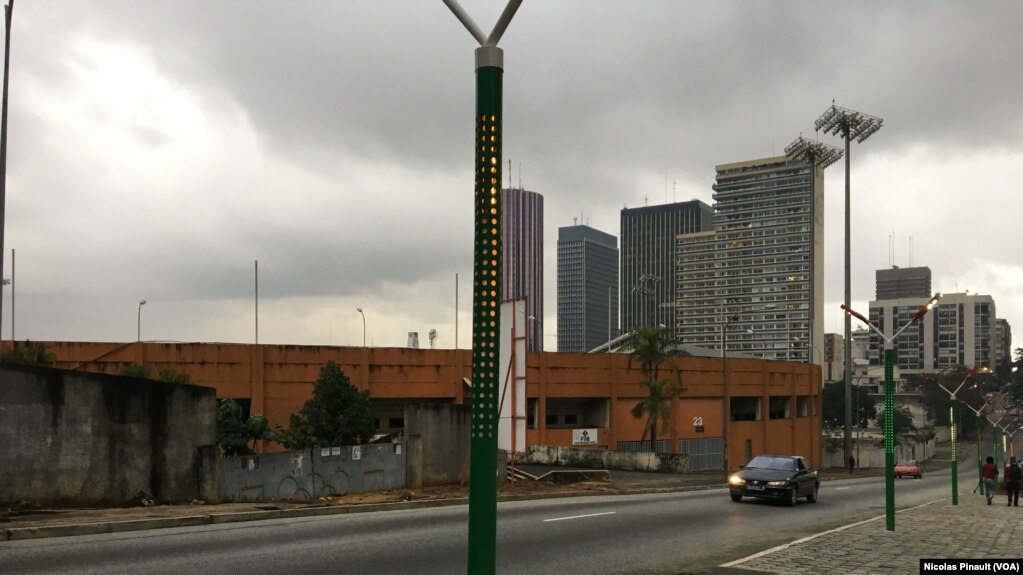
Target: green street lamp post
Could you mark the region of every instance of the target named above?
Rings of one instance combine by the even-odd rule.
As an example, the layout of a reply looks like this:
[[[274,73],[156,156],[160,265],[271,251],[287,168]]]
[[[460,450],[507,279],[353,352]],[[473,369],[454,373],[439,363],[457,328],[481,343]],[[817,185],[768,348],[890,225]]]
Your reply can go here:
[[[467,572],[473,575],[495,574],[496,564],[497,462],[499,364],[501,267],[502,263],[501,206],[503,51],[496,46],[523,0],[509,0],[490,35],[486,36],[456,0],[443,1],[481,46],[476,49],[476,72],[474,232],[472,411],[470,454],[469,519]]]
[[[958,414],[957,394],[962,387],[975,375],[979,368],[975,366],[967,375],[959,385],[954,390],[950,390],[938,381],[930,376],[924,374],[925,378],[935,383],[950,395],[949,409],[951,444],[951,479],[952,501],[952,505],[958,505],[958,460],[957,445],[958,439],[956,422]]]
[[[844,304],[840,306],[848,315],[857,318],[878,334],[885,341],[884,354],[885,396],[884,419],[885,454],[886,514],[886,529],[893,532],[895,527],[894,492],[894,447],[895,443],[894,424],[894,384],[893,379],[894,357],[894,349],[893,342],[901,333],[921,319],[937,302],[940,298],[940,294],[936,294],[922,306],[911,319],[890,337],[886,335],[865,317]]]
[[[976,421],[977,462],[978,474],[978,486],[982,483],[983,476],[982,471],[982,442],[981,437],[982,433],[981,429],[982,423],[982,414],[987,406],[987,402],[978,409],[977,409],[961,399],[955,400],[961,405],[963,405],[975,413]]]

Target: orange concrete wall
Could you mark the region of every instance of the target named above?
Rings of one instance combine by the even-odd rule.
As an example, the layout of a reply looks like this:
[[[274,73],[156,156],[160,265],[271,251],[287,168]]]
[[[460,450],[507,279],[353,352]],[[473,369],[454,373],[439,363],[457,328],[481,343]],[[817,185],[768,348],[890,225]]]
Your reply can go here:
[[[264,414],[272,425],[287,425],[290,414],[297,412],[309,397],[320,369],[329,359],[337,362],[357,387],[370,390],[371,399],[397,405],[404,401],[439,400],[462,404],[470,392],[462,378],[471,378],[471,350],[423,350],[391,348],[193,343],[145,343],[43,342],[56,356],[56,367],[111,373],[135,362],[150,366],[154,374],[164,366],[188,374],[194,384],[216,388],[218,397],[251,398],[251,412]],[[810,364],[747,359],[728,359],[728,395],[761,398],[761,421],[729,422],[729,459],[733,467],[745,461],[745,441],[750,440],[753,454],[769,451],[803,454],[817,465],[821,465],[820,367]],[[527,398],[538,398],[537,427],[526,432],[529,444],[571,445],[571,429],[545,427],[547,398],[592,398],[608,400],[608,426],[600,428],[599,444],[613,449],[618,441],[634,441],[642,439],[644,422],[628,413],[645,395],[640,371],[627,354],[531,352],[526,355]],[[722,361],[718,358],[683,357],[666,360],[660,376],[682,382],[685,391],[673,402],[669,430],[658,438],[673,440],[674,450],[680,438],[720,437],[722,426]],[[768,397],[790,396],[790,418],[769,420]],[[796,416],[796,397],[811,396],[807,417]],[[705,432],[695,431],[692,418],[702,417]]]

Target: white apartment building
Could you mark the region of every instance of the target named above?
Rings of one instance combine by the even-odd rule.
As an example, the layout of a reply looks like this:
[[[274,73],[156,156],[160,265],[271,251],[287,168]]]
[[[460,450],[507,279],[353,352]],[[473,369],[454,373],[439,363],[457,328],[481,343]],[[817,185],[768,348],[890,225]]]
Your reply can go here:
[[[906,373],[935,372],[949,367],[962,366],[970,369],[980,366],[994,367],[996,363],[996,320],[994,299],[988,295],[961,293],[942,294],[938,305],[914,325],[906,329],[893,343],[896,364]],[[906,324],[929,298],[901,298],[901,299],[870,301],[870,321],[889,337]],[[882,365],[884,342],[877,334],[871,333],[868,358],[871,365]]]

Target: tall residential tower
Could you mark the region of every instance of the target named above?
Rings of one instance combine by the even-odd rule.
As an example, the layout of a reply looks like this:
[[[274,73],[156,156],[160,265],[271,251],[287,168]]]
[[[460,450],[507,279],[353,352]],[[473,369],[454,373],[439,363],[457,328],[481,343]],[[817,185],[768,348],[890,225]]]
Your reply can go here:
[[[824,356],[822,311],[823,299],[823,167],[779,156],[716,166],[714,231],[679,236],[674,328],[682,343],[740,352],[771,359],[821,362]]]

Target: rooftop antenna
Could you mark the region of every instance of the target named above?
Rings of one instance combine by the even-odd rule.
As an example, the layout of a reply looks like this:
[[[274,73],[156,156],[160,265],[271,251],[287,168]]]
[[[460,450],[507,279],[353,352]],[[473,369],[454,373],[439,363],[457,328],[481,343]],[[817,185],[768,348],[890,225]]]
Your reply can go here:
[[[508,164],[509,162],[509,179],[508,188],[511,189],[513,188],[512,175],[512,161],[509,157]]]
[[[522,163],[520,160],[519,167],[519,189],[523,189],[522,182]]]
[[[912,236],[909,236],[908,242],[909,260],[908,264],[911,268],[913,265],[913,240]]]
[[[573,218],[573,226],[579,225],[578,224],[578,218],[574,217]]]
[[[673,177],[672,189],[673,195],[672,193],[673,203],[677,202],[676,197],[676,186],[677,182]]]

